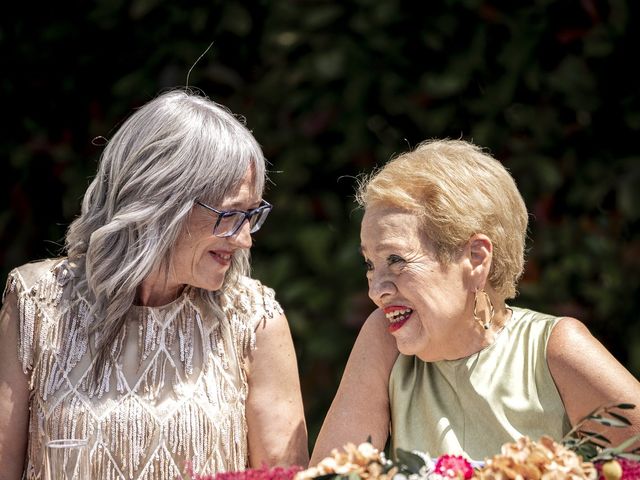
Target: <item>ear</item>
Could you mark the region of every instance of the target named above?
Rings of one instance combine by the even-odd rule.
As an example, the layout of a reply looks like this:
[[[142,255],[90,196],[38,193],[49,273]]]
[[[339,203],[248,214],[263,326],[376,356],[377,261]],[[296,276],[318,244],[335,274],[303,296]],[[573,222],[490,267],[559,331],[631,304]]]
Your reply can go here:
[[[467,246],[471,269],[470,275],[471,283],[476,289],[484,289],[487,278],[488,278],[492,262],[493,245],[489,237],[483,234],[474,234],[469,240]]]

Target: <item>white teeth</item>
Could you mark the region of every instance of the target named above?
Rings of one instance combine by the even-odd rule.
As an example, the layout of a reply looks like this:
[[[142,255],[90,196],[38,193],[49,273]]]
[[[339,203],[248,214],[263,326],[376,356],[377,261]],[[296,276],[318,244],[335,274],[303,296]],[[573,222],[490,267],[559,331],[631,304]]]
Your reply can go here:
[[[408,309],[395,310],[391,312],[385,314],[386,318],[392,322],[401,320],[404,316],[412,312],[412,310],[407,308]]]

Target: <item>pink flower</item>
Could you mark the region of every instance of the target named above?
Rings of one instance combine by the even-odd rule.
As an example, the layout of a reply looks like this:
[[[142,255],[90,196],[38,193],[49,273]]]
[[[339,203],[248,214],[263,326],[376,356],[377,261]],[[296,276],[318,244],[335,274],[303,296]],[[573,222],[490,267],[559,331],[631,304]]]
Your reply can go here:
[[[233,472],[220,472],[216,474],[211,474],[201,475],[194,472],[190,464],[186,464],[186,473],[194,480],[292,480],[296,473],[302,470],[300,466],[284,467],[270,467],[264,466],[259,469],[248,469],[243,471]]]
[[[435,473],[436,473],[444,477],[467,480],[472,478],[473,474],[473,468],[467,459],[459,455],[451,455],[445,454],[438,458],[435,465]]]

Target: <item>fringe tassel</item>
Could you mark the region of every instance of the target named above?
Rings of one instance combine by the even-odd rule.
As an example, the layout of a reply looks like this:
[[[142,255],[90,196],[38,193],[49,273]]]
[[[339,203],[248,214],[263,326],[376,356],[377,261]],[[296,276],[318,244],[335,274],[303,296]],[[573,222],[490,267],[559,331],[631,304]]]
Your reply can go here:
[[[18,305],[18,309],[20,313],[20,333],[19,354],[24,373],[28,373],[31,369],[33,365],[33,351],[36,320],[36,304],[29,296],[23,294],[19,296]]]
[[[99,427],[109,452],[121,461],[119,467],[124,471],[133,473],[139,470],[141,466],[141,461],[146,454],[157,432],[156,422],[152,419],[141,404],[133,397],[129,397],[110,415],[101,421]]]
[[[8,280],[5,294],[17,292],[20,321],[19,355],[24,371],[33,370],[30,382],[32,389],[27,479],[40,478],[41,461],[45,439],[52,436],[89,438],[92,478],[109,480],[182,478],[182,460],[191,460],[194,467],[202,473],[245,469],[247,464],[247,432],[245,406],[248,390],[244,361],[248,352],[256,348],[256,329],[259,324],[272,318],[281,311],[272,291],[249,279],[241,279],[241,287],[233,299],[220,295],[224,320],[218,322],[203,294],[189,288],[183,299],[168,309],[144,309],[136,329],[130,321],[113,344],[103,377],[91,388],[89,380],[93,364],[88,357],[90,316],[87,302],[80,296],[65,295],[65,286],[74,275],[67,262],[61,262],[28,290],[18,270],[14,271]],[[127,335],[137,335],[137,357],[123,365],[123,358],[131,359],[130,352],[123,356]],[[202,351],[193,365],[198,342],[202,343]],[[72,370],[81,366],[85,372]],[[161,397],[163,405],[156,403]]]
[[[196,314],[193,305],[189,304],[188,307],[181,311],[179,317],[179,325],[178,329],[179,341],[179,347],[180,359],[184,366],[186,376],[190,376],[193,372],[194,339],[194,318]]]

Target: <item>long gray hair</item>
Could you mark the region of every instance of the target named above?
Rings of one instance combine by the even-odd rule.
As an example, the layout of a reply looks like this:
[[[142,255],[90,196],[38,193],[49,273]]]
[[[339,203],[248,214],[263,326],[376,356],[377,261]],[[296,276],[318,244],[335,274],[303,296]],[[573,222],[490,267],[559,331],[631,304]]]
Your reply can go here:
[[[255,192],[261,196],[265,180],[265,162],[262,150],[250,131],[226,108],[192,92],[175,90],[160,95],[146,104],[127,119],[108,143],[101,156],[96,176],[85,193],[80,216],[70,225],[66,237],[66,247],[69,259],[77,264],[80,275],[76,288],[92,305],[93,322],[92,331],[99,333],[96,355],[98,370],[112,360],[111,346],[123,328],[125,315],[133,304],[138,286],[156,268],[166,272],[172,261],[172,249],[184,226],[195,200],[201,200],[213,205],[220,204],[226,195],[241,182],[249,167],[253,167]],[[249,273],[249,251],[242,250],[235,253],[220,293],[229,292],[235,288],[239,276]],[[216,301],[217,292],[205,292],[216,315],[223,315]]]

